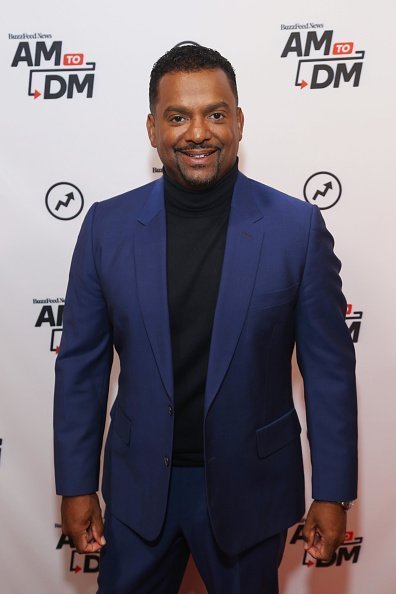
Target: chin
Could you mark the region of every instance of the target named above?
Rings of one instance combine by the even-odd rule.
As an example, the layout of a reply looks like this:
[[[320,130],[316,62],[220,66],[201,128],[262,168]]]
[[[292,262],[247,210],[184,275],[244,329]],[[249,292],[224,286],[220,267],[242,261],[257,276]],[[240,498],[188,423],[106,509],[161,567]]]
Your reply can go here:
[[[201,176],[197,171],[197,174],[181,172],[184,182],[190,186],[196,188],[203,188],[208,187],[212,185],[217,181],[219,177],[218,175],[218,171],[214,171],[205,173],[201,170],[204,168],[199,168],[202,172]]]

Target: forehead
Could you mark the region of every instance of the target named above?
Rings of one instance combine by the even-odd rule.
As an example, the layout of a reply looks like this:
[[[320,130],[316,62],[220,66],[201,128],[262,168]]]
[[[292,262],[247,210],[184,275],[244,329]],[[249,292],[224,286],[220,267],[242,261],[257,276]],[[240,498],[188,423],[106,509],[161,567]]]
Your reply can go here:
[[[230,107],[236,107],[236,100],[229,80],[225,72],[221,69],[208,69],[191,72],[174,72],[166,74],[159,80],[156,107],[161,111],[165,109],[170,105],[184,105],[190,107],[207,104],[211,104],[224,102],[230,105]]]

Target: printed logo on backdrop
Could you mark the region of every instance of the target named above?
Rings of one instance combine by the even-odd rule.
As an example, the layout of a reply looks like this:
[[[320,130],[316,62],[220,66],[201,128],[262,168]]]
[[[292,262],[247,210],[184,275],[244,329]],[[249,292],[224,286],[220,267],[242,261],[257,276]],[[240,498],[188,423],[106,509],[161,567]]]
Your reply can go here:
[[[78,553],[71,538],[62,534],[61,535],[56,546],[56,550],[62,550],[63,547],[67,547],[67,552],[70,552],[70,561],[68,565],[68,571],[77,574],[81,572],[84,574],[93,574],[98,572],[99,568],[99,553],[81,554]],[[56,523],[54,528],[61,529],[61,524]]]
[[[339,567],[349,563],[356,564],[359,560],[363,539],[361,536],[357,537],[353,531],[347,531],[345,539],[342,545],[336,550],[331,559],[327,562],[313,559],[305,550],[303,553],[302,560],[302,564],[308,568],[314,567],[318,568]],[[291,546],[303,541],[302,532],[303,534],[304,522],[297,524],[297,525],[293,534],[289,542]]]
[[[324,24],[314,23],[297,24],[291,25],[281,24],[281,31],[292,31],[287,38],[281,53],[281,58],[286,58],[296,64],[295,86],[301,89],[314,89],[339,88],[346,85],[358,87],[360,83],[365,54],[365,50],[357,49],[355,41],[349,41],[353,37],[339,38],[333,29],[324,29]]]
[[[35,327],[45,329],[49,335],[49,351],[58,354],[63,325],[64,298],[59,297],[57,298],[51,298],[39,299],[33,298],[33,305],[40,307],[39,312],[35,323]]]
[[[342,191],[341,181],[332,173],[323,171],[312,174],[306,181],[304,187],[303,192],[305,200],[310,203],[318,206],[320,210],[325,210],[335,206],[341,197]]]
[[[163,172],[163,167],[152,167],[152,173],[155,174],[162,174]]]
[[[353,304],[348,304],[347,307],[346,319],[351,335],[352,339],[354,343],[358,343],[359,339],[362,322],[363,315],[363,311],[353,311]]]
[[[75,218],[83,211],[84,201],[82,193],[77,186],[68,182],[58,182],[49,188],[46,194],[45,201],[47,209],[52,216],[58,219],[67,221]]]
[[[22,88],[27,89],[27,95],[35,99],[72,99],[79,95],[89,98],[93,97],[94,82],[96,63],[92,61],[87,61],[84,53],[80,51],[70,51],[69,47],[65,50],[63,41],[57,40],[52,41],[52,34],[34,33],[30,34],[26,33],[19,34],[9,33],[7,38],[18,42],[16,48],[13,52],[10,67],[19,69],[25,73],[25,81]]]

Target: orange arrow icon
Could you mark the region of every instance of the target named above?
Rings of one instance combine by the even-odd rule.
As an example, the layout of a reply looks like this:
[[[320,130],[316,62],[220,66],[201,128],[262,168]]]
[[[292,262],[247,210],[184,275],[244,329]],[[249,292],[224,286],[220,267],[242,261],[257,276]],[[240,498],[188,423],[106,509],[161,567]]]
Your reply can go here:
[[[34,99],[36,99],[42,94],[37,90],[35,90],[34,93]]]
[[[300,87],[300,89],[302,89],[306,87],[307,85],[308,87],[308,83],[304,80],[302,80]]]

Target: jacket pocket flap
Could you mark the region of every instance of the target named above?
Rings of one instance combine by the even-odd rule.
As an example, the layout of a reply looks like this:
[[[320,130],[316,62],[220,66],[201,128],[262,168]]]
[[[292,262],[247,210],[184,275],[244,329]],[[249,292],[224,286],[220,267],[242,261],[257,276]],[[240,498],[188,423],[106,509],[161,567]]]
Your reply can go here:
[[[129,445],[130,441],[131,430],[131,426],[132,422],[131,421],[122,410],[119,405],[116,408],[113,421],[115,429],[118,435],[122,440],[125,444]]]
[[[256,431],[256,437],[258,454],[260,458],[264,458],[280,449],[296,438],[301,432],[301,426],[295,409],[293,409],[272,422]]]

